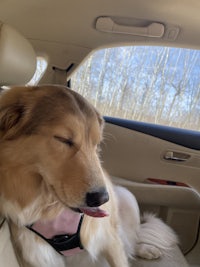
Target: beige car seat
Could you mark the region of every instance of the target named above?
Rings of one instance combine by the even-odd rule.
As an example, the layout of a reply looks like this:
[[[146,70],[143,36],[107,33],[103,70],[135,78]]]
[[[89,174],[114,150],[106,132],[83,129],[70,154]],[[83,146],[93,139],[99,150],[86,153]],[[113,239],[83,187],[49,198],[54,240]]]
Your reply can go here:
[[[19,33],[14,29],[8,25],[0,21],[0,86],[9,85],[15,85],[24,84],[28,82],[32,77],[36,69],[36,55],[30,43]]]

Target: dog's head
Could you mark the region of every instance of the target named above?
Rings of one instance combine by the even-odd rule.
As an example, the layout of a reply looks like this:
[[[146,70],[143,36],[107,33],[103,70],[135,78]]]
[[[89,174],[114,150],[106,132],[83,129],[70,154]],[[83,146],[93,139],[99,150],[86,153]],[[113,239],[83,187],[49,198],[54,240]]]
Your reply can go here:
[[[87,102],[83,97],[71,90],[61,86],[38,86],[36,87],[16,87],[3,94],[0,100],[0,181],[1,184],[0,193],[6,199],[15,202],[23,208],[29,205],[40,194],[45,192],[54,194],[61,203],[71,208],[80,209],[87,207],[97,207],[104,203],[108,200],[108,194],[105,185],[105,179],[98,155],[98,147],[102,137],[103,120],[94,107]]]

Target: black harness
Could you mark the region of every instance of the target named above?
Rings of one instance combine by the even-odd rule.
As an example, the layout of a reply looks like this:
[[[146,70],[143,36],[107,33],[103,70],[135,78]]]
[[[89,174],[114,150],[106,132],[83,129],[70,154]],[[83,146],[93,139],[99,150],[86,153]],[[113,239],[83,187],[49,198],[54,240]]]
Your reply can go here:
[[[63,255],[63,253],[62,252],[76,248],[84,249],[83,248],[83,246],[81,242],[80,235],[80,231],[83,220],[84,215],[82,214],[80,218],[79,224],[77,230],[78,231],[74,234],[70,235],[67,234],[57,235],[50,239],[46,238],[38,232],[31,227],[34,225],[26,226],[26,227],[33,232],[39,236],[54,248],[59,254]]]

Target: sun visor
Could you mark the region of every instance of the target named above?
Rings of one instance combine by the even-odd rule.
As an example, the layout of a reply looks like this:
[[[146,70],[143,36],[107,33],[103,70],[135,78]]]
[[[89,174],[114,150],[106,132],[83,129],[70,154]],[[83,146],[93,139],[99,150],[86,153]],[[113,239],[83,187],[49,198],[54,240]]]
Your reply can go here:
[[[25,84],[31,79],[34,74],[36,67],[36,55],[33,48],[27,39],[26,39],[19,33],[14,29],[8,25],[0,21],[0,86],[6,85],[10,85]]]

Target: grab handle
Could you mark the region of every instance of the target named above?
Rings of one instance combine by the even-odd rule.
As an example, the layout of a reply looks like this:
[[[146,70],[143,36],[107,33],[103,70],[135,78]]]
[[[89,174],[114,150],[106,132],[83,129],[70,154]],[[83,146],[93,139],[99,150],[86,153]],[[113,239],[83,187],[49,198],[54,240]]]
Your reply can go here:
[[[161,38],[164,34],[164,29],[165,31],[164,25],[160,23],[154,22],[145,27],[129,26],[121,25],[116,23],[109,17],[99,17],[96,22],[96,29],[100,31],[105,32],[117,34],[124,34],[140,36],[147,37]]]

